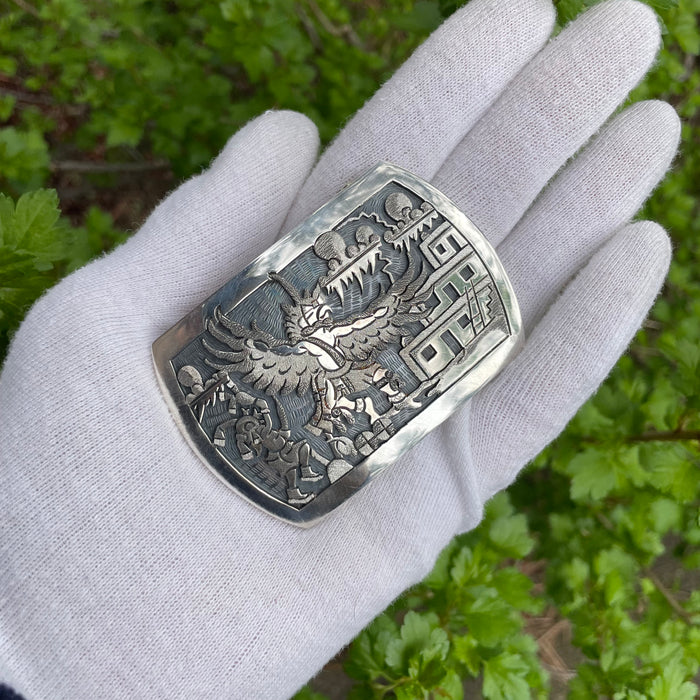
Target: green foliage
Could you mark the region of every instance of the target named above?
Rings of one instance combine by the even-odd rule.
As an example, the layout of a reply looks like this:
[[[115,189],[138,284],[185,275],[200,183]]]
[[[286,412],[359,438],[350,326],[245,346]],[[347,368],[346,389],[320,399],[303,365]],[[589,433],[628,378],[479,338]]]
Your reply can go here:
[[[653,68],[631,99],[668,99],[684,120],[682,150],[670,174],[647,204],[642,216],[659,221],[674,237],[674,260],[665,290],[632,347],[597,394],[509,492],[493,498],[481,527],[449,544],[430,575],[371,624],[344,654],[354,700],[384,698],[530,698],[567,685],[570,698],[688,699],[696,696],[700,653],[700,598],[696,573],[700,566],[700,269],[698,257],[700,164],[699,0],[647,0],[663,21],[664,46]],[[137,163],[188,177],[209,161],[236,128],[266,108],[292,108],[312,116],[326,141],[405,57],[461,0],[388,0],[366,3],[349,0],[152,0],[48,0],[38,3],[5,0],[0,24],[0,183],[8,195],[0,195],[0,352],[31,303],[60,277],[126,238],[108,213],[121,168]],[[597,0],[557,0],[559,27]],[[549,640],[557,629],[569,630],[572,640],[552,656]],[[67,161],[101,173],[65,174]],[[307,688],[297,695],[298,700],[321,700],[322,695]],[[86,191],[74,201],[70,194],[81,187]]]
[[[527,555],[534,545],[524,516],[515,514],[506,493],[492,499],[479,531],[458,537],[442,553],[432,574],[419,586],[410,591],[397,605],[374,621],[351,646],[346,665],[347,673],[358,681],[353,691],[353,698],[372,700],[393,697],[401,699],[430,697],[463,698],[462,678],[483,676],[483,696],[491,700],[530,698],[533,690],[543,697],[548,678],[538,664],[534,639],[523,632],[526,615],[539,613],[544,605],[540,597],[532,593],[533,581],[508,561]]]
[[[143,154],[166,157],[178,175],[187,175],[206,164],[234,131],[246,121],[269,107],[288,108],[304,112],[316,121],[324,138],[330,138],[342,122],[373,92],[392,64],[409,50],[416,41],[392,28],[399,25],[412,32],[428,21],[435,25],[441,17],[432,3],[393,2],[388,10],[335,0],[183,0],[177,3],[116,0],[94,3],[79,0],[49,0],[32,6],[26,1],[7,8],[0,22],[0,54],[6,57],[0,67],[13,87],[0,109],[14,123],[0,132],[0,143],[13,152],[18,166],[2,171],[8,185],[21,189],[35,186],[47,173],[49,147],[57,137],[79,154],[101,153],[108,161],[129,158],[136,147]],[[19,167],[31,163],[30,155],[40,159],[41,167]]]
[[[15,201],[7,195],[0,193],[0,354],[4,356],[11,331],[17,326],[32,303],[45,289],[53,284],[64,274],[86,263],[98,253],[124,239],[124,234],[113,229],[111,217],[94,207],[87,212],[84,227],[71,227],[64,221],[59,220],[60,215],[58,197],[54,190],[41,189],[24,194]]]
[[[20,321],[28,305],[50,282],[50,274],[56,262],[64,256],[63,236],[57,229],[59,214],[57,197],[54,191],[39,190],[23,195],[16,203],[6,195],[0,194],[0,302],[0,328],[5,329],[13,327]],[[6,344],[7,337],[0,337],[0,343]]]

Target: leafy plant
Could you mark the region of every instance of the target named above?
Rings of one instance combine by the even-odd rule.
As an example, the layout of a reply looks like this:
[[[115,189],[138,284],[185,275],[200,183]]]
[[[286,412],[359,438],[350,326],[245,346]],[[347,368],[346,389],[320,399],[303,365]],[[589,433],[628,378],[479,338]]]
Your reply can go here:
[[[123,240],[124,234],[113,229],[110,217],[94,207],[87,212],[84,227],[70,227],[65,221],[61,221],[57,193],[53,190],[41,189],[23,194],[16,202],[7,195],[0,193],[0,353],[4,354],[11,332],[20,322],[30,305],[47,287],[51,286],[64,274],[84,264],[105,247]]]
[[[146,160],[157,166],[163,157],[179,176],[187,176],[207,163],[237,127],[269,107],[303,111],[316,121],[324,138],[330,138],[343,120],[363,103],[396,60],[400,60],[417,40],[392,29],[394,19],[412,31],[410,1],[392,3],[388,13],[354,3],[348,4],[335,0],[245,0],[161,2],[116,1],[52,0],[34,6],[25,0],[4,14],[0,28],[1,70],[4,74],[5,91],[0,113],[11,125],[0,131],[0,143],[12,157],[2,174],[8,187],[24,189],[45,180],[49,173],[49,156],[61,152],[109,162]]]
[[[463,697],[462,678],[482,676],[485,696],[498,699],[530,697],[531,689],[543,698],[548,679],[538,663],[536,642],[524,632],[525,615],[539,613],[545,605],[541,596],[532,592],[534,582],[511,563],[527,555],[535,543],[529,534],[525,516],[515,513],[506,494],[500,494],[490,502],[485,519],[478,531],[457,537],[442,553],[431,575],[389,611],[378,618],[352,644],[346,666],[347,672],[362,683],[355,686],[353,698],[361,699],[442,697],[456,699]],[[396,621],[397,615],[403,618],[400,626]]]

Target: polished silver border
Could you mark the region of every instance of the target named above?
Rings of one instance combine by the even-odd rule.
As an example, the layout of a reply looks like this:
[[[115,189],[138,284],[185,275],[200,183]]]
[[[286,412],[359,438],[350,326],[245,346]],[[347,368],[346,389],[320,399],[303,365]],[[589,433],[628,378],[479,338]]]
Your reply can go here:
[[[493,248],[472,222],[444,195],[428,183],[402,168],[386,162],[382,162],[319,209],[270,248],[153,343],[153,356],[157,375],[170,409],[192,448],[217,476],[253,503],[285,521],[304,527],[311,526],[372,480],[416,444],[496,375],[518,350],[522,340],[521,316],[512,286]],[[300,509],[289,506],[267,494],[232,468],[204,434],[185,401],[171,362],[177,353],[204,330],[204,320],[210,316],[217,305],[227,312],[268,280],[268,272],[280,270],[311,246],[320,233],[332,228],[364,201],[393,179],[434,205],[468,240],[491,273],[502,300],[511,334],[491,351],[474,367],[455,381],[446,391],[365,460],[318,495],[312,502]]]

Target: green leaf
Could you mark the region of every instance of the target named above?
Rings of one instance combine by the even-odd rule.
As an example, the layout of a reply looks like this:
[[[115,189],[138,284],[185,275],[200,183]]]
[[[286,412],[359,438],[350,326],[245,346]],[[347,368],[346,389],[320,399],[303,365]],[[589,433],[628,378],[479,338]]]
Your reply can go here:
[[[616,484],[616,478],[615,473],[611,466],[609,458],[604,452],[594,448],[588,448],[573,458],[568,466],[568,473],[572,475],[571,488],[571,498],[576,501],[588,499],[599,500],[608,495],[614,488]]]
[[[650,515],[653,525],[655,531],[662,534],[666,534],[670,529],[678,529],[681,523],[682,509],[678,503],[668,498],[657,498],[652,502]]]
[[[461,610],[462,616],[471,634],[484,646],[491,647],[498,645],[510,636],[520,630],[522,623],[519,617],[508,603],[500,597],[495,589],[475,586],[471,592],[474,597],[471,601],[465,603]]]
[[[633,556],[618,546],[602,549],[595,557],[594,566],[598,584],[603,590],[607,605],[618,605],[627,603],[634,597],[634,585],[639,569],[639,564]]]
[[[400,637],[391,641],[387,649],[386,658],[387,664],[396,670],[407,670],[409,656],[429,644],[430,634],[434,625],[434,621],[428,619],[413,611],[408,611],[400,629]]]
[[[655,677],[651,685],[649,691],[651,700],[694,700],[697,696],[698,690],[698,686],[686,679],[686,675],[681,665],[675,660],[670,660],[665,666],[660,676]]]
[[[7,195],[0,193],[0,245],[5,245],[9,248],[14,248],[12,241],[14,235],[13,231],[15,206],[14,201]]]
[[[697,56],[700,52],[700,29],[698,28],[696,15],[692,12],[681,12],[676,14],[671,30],[675,38],[685,52]],[[694,12],[697,13],[697,7]]]
[[[570,515],[558,513],[551,513],[549,516],[549,531],[555,539],[564,542],[569,542],[576,528],[576,524],[574,518]]]
[[[602,409],[606,406],[605,397],[605,390],[603,387],[596,397],[601,405],[600,408],[595,401],[588,401],[579,409],[574,420],[577,428],[584,434],[595,435],[601,438],[615,435],[619,432],[619,428],[618,424],[613,417],[605,414]]]
[[[375,651],[372,644],[372,639],[370,633],[365,629],[353,642],[350,648],[347,661],[343,667],[349,676],[360,679],[366,679],[370,680],[381,674],[383,665],[380,660],[375,659]]]
[[[11,95],[0,95],[0,121],[4,121],[8,120],[12,113],[15,107],[16,102],[16,98]]]
[[[131,122],[124,120],[116,120],[110,123],[107,133],[106,142],[108,146],[116,146],[125,145],[136,146],[142,138],[143,132],[143,126],[138,123]]]
[[[650,395],[643,404],[643,410],[656,430],[662,431],[675,428],[677,419],[683,404],[683,395],[672,383],[667,377],[660,377],[655,382],[654,387]]]
[[[450,579],[450,575],[451,561],[457,546],[454,540],[441,551],[431,572],[424,580],[424,584],[433,589],[440,589],[446,586]]]
[[[29,189],[40,187],[44,182],[48,172],[49,158],[48,145],[42,132],[37,128],[30,128],[26,129],[9,126],[0,129],[0,163],[2,163],[1,176],[12,183],[19,182]]]
[[[588,564],[578,556],[574,556],[571,560],[564,562],[561,567],[561,571],[563,579],[566,585],[570,590],[575,591],[583,589],[584,585],[588,580],[590,576],[590,568]]]
[[[393,641],[399,638],[399,629],[395,622],[386,614],[381,614],[356,638],[350,648],[348,658],[345,665],[345,670],[351,677],[369,680],[380,676],[384,672],[388,648]]]
[[[531,698],[530,688],[526,678],[529,670],[528,666],[519,655],[505,652],[484,662],[484,676],[482,692],[486,700],[527,700]]]
[[[445,698],[448,700],[463,700],[464,694],[462,680],[455,670],[449,670],[440,682],[439,686],[433,692],[435,698]]]
[[[671,443],[664,443],[655,446],[651,446],[646,450],[644,460],[651,472],[652,483],[659,489],[681,503],[687,503],[695,499],[700,491],[700,470],[697,459],[683,445]]]
[[[8,76],[12,76],[16,73],[17,65],[16,59],[10,56],[0,56],[0,73],[4,73]]]
[[[452,566],[450,570],[450,577],[452,581],[460,586],[465,586],[481,580],[483,576],[487,572],[478,559],[471,548],[465,546],[460,548],[454,557]]]
[[[251,0],[222,0],[219,5],[222,16],[225,20],[232,22],[242,22],[251,19],[254,15]]]
[[[436,615],[432,613],[422,615],[410,610],[405,617],[400,632],[400,638],[391,639],[386,650],[386,664],[397,672],[409,673],[412,657],[420,656],[413,668],[414,674],[418,674],[425,664],[437,658],[443,661],[449,649],[449,642],[444,630],[437,628],[438,620]]]
[[[649,477],[640,460],[640,449],[638,445],[619,445],[613,450],[605,451],[601,448],[593,447],[587,448],[572,459],[568,465],[567,472],[572,475],[571,496],[573,500],[580,501],[588,499],[601,500],[612,492],[625,487],[630,482],[636,486],[644,485]]]
[[[532,595],[533,582],[525,575],[516,569],[511,567],[500,569],[494,573],[492,583],[502,599],[515,608],[524,612],[535,613],[540,611],[542,607],[542,602]]]
[[[440,685],[445,674],[444,662],[449,650],[449,641],[445,630],[439,628],[432,630],[427,648],[422,649],[409,660],[409,676],[416,679],[426,688],[432,688]]]
[[[415,700],[425,698],[427,694],[427,689],[422,687],[420,683],[413,681],[398,686],[394,688],[394,693],[396,700]]]
[[[57,240],[55,227],[60,215],[57,193],[53,190],[39,190],[22,195],[16,203],[14,214],[11,225],[4,233],[4,242],[17,249],[29,250],[39,259],[53,260],[62,252],[61,242]]]
[[[515,558],[521,558],[527,555],[531,550],[534,545],[534,541],[529,534],[526,516],[521,514],[498,517],[492,524],[489,530],[489,536],[494,545],[500,549],[505,555]]]
[[[452,638],[452,647],[454,656],[468,671],[473,676],[477,676],[479,672],[481,664],[481,657],[479,651],[479,644],[476,638],[471,635],[459,635]]]

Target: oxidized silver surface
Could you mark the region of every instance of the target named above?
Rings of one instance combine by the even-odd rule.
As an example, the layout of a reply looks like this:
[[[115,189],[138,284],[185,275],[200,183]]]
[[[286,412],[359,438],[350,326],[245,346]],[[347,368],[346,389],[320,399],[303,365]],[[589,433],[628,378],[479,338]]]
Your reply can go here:
[[[332,510],[420,440],[498,372],[517,348],[521,322],[512,288],[493,249],[467,217],[439,191],[407,171],[382,162],[288,234],[154,343],[153,350],[158,376],[180,426],[197,454],[218,476],[258,506],[290,522],[307,526]]]

